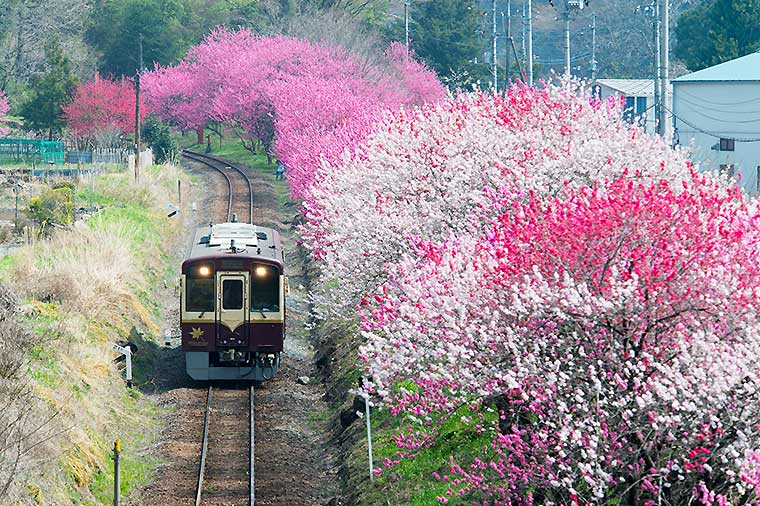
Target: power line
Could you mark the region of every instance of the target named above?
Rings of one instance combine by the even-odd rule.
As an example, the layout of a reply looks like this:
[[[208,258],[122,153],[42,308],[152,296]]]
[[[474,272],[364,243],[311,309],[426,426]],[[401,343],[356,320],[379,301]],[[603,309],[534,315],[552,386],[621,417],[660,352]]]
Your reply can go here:
[[[693,111],[693,112],[705,118],[709,119],[713,121],[724,123],[728,123],[745,124],[756,123],[760,124],[760,118],[755,118],[748,120],[726,120],[714,117],[703,113],[697,110]]]
[[[671,110],[667,109],[670,114],[678,120],[682,122],[696,131],[712,137],[720,139],[725,137],[721,134],[705,130],[698,127],[692,123],[684,119],[677,115]],[[743,138],[733,137],[732,139],[736,142],[752,143],[756,142],[760,142],[760,138]]]
[[[679,91],[679,100],[680,100],[693,106],[712,111],[729,114],[735,114],[739,115],[746,114],[753,114],[760,115],[760,110],[738,111],[728,111],[724,108],[710,107],[690,100],[682,96],[681,96],[683,92]],[[697,98],[696,100],[701,100]]]
[[[683,94],[693,99],[698,100],[711,105],[722,106],[745,105],[751,103],[760,102],[760,97],[755,98],[747,100],[736,102],[719,102],[708,100],[702,98],[692,94],[684,90],[679,90],[679,96]]]

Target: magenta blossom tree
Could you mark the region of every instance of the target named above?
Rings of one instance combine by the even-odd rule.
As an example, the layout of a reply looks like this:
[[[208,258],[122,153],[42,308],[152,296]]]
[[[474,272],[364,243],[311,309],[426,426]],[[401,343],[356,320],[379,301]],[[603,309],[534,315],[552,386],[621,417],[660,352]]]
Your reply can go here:
[[[0,90],[0,136],[8,135],[9,129],[3,127],[2,124],[4,120],[6,114],[9,112],[10,108],[7,99],[4,94],[2,90]]]
[[[78,138],[94,140],[99,144],[112,144],[115,137],[134,132],[135,126],[135,93],[134,84],[130,79],[124,78],[117,80],[106,79],[96,75],[94,80],[80,84],[75,91],[71,102],[63,107],[64,115],[74,136]],[[148,108],[141,102],[140,119],[144,119],[148,112]]]
[[[685,156],[623,121],[619,102],[599,102],[569,86],[549,86],[541,90],[517,86],[504,97],[471,93],[414,111],[403,110],[385,115],[354,152],[334,161],[325,160],[306,202],[306,242],[323,267],[325,315],[351,320],[363,314],[361,356],[367,363],[366,391],[413,427],[395,437],[399,455],[383,464],[389,467],[437,443],[442,422],[453,417],[474,434],[487,435],[491,443],[469,461],[457,454],[441,464],[440,478],[451,484],[441,503],[460,496],[480,504],[752,504],[758,500],[758,374],[760,343],[754,307],[758,302],[757,211],[732,185],[696,174]]]
[[[346,149],[351,150],[369,131],[373,121],[379,117],[382,110],[409,107],[440,98],[445,92],[432,72],[412,58],[402,57],[397,45],[388,49],[383,66],[369,68],[345,50],[326,47],[282,36],[262,37],[245,30],[218,29],[189,51],[187,58],[176,67],[159,68],[143,77],[147,98],[161,117],[183,128],[196,128],[210,122],[227,122],[238,127],[244,137],[259,140],[270,153],[278,157],[287,167],[291,191],[295,197],[305,198],[323,159],[336,159]]]
[[[689,181],[674,185],[655,177],[636,182],[625,176],[601,186],[565,190],[557,197],[541,198],[535,191],[510,205],[483,236],[454,237],[440,245],[420,241],[416,247],[420,260],[402,262],[394,276],[376,292],[376,305],[365,321],[367,345],[361,349],[373,381],[366,387],[380,396],[393,413],[420,421],[417,436],[396,439],[403,459],[436,439],[436,426],[424,422],[449,416],[459,405],[472,403],[472,430],[493,434],[491,446],[472,462],[454,461],[449,467],[450,497],[462,494],[496,504],[757,504],[760,499],[760,322],[753,308],[759,303],[758,210],[736,190],[694,173]],[[490,404],[499,415],[485,422],[482,411]]]

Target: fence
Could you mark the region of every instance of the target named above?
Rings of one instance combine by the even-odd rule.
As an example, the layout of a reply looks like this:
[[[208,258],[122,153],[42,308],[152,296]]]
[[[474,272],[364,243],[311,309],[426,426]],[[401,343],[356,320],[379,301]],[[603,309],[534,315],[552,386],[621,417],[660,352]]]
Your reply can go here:
[[[109,149],[97,149],[93,151],[68,151],[66,154],[66,159],[68,163],[97,164],[124,164],[128,162],[130,152],[124,149],[111,148]]]
[[[64,163],[64,143],[60,142],[18,138],[2,138],[0,141],[0,162],[9,162],[39,164],[51,164],[60,165]]]

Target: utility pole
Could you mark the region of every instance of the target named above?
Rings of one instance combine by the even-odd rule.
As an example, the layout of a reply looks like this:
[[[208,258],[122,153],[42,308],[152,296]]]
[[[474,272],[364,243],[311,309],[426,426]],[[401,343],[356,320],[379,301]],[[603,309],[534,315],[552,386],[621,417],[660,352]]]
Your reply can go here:
[[[563,17],[564,21],[565,47],[565,73],[566,77],[570,77],[571,72],[570,67],[571,64],[570,59],[570,8],[569,1],[565,0],[564,5]]]
[[[528,83],[529,87],[533,85],[533,62],[532,33],[532,0],[527,0],[527,16],[526,20],[527,24],[527,42],[526,46],[527,58],[526,62]]]
[[[592,81],[596,80],[597,67],[596,54],[596,16],[594,13],[592,16],[592,46],[591,69],[591,73]]]
[[[405,39],[407,58],[409,54],[409,47],[410,43],[409,38],[409,12],[408,14],[410,2],[407,0],[404,3],[404,10],[405,32]]]
[[[511,0],[507,0],[507,14],[506,19],[507,19],[505,32],[507,43],[507,47],[505,53],[505,91],[509,86],[511,74],[510,51],[512,42],[511,31]]]
[[[669,100],[669,4],[669,0],[662,0],[661,11],[661,15],[662,19],[661,26],[662,33],[661,38],[662,43],[661,56],[661,74],[660,87],[661,85],[660,97],[661,103],[659,120],[661,136],[667,137],[669,130],[667,122],[668,111],[672,109]]]
[[[140,88],[141,72],[143,68],[143,34],[139,33],[139,42],[138,69],[136,73],[135,85],[136,89],[135,120],[135,173],[134,171],[135,181],[139,181],[140,169],[141,134],[140,107]]]
[[[497,55],[497,33],[496,0],[492,0],[492,67],[493,87],[495,91],[498,91],[498,78]]]
[[[521,31],[521,57],[523,62],[525,63],[527,62],[526,43],[526,27],[527,23],[526,18],[526,0],[523,0],[522,8]]]
[[[660,53],[661,49],[660,42],[660,0],[653,0],[654,14],[654,36],[655,58],[654,102],[655,132],[662,136],[662,124],[660,123],[662,106],[660,93],[661,91],[660,85],[661,81],[661,60]]]

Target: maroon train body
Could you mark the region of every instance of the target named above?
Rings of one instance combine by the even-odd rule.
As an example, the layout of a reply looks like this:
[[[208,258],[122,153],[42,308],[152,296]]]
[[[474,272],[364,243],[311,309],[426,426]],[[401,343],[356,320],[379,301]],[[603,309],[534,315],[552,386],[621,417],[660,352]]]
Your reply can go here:
[[[285,294],[287,287],[280,237],[277,231],[249,224],[233,222],[217,224],[196,231],[187,259],[182,263],[181,292],[181,322],[182,348],[185,353],[187,373],[195,380],[247,380],[260,381],[271,379],[278,371],[285,333]]]

